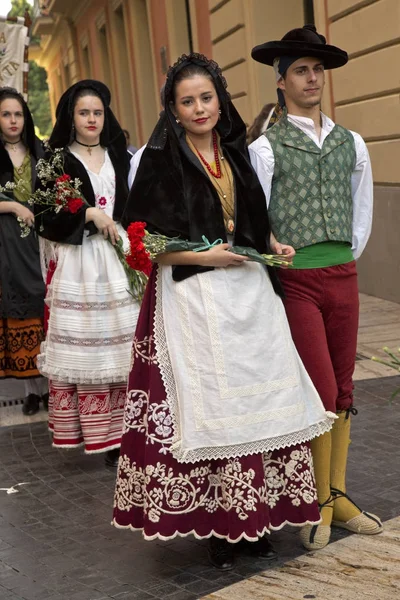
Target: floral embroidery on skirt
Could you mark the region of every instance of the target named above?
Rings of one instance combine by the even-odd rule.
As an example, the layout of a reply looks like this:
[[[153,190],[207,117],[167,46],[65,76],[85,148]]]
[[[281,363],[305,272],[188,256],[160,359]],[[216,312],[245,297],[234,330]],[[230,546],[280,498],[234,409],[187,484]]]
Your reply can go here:
[[[243,538],[254,541],[268,531],[281,528],[286,524],[301,526],[307,523],[314,524],[320,522],[309,444],[305,443],[267,453],[228,459],[204,460],[197,463],[180,463],[171,455],[172,421],[154,346],[155,272],[150,279],[140,314],[132,351],[132,364],[125,407],[121,452],[115,494],[113,524],[118,527],[142,530],[146,539],[166,539],[193,534],[198,538],[206,538],[214,535],[235,542]]]

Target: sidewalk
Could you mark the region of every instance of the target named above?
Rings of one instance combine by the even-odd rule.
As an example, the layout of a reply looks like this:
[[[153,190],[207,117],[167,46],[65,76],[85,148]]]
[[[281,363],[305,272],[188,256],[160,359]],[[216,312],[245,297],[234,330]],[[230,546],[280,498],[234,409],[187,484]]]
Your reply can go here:
[[[311,553],[289,562],[279,569],[271,569],[242,582],[206,596],[207,600],[302,600],[306,598],[325,600],[394,600],[400,599],[400,517],[385,523],[385,532],[377,536],[361,536],[353,535],[329,545],[325,549]]]
[[[387,346],[397,354],[400,346],[400,304],[395,303],[364,294],[360,294],[360,320],[359,324],[356,367],[354,377],[355,380],[368,379],[379,377],[392,376],[396,375],[396,371],[390,368],[370,360],[371,356],[377,356],[384,357],[385,353],[382,351],[382,347]]]

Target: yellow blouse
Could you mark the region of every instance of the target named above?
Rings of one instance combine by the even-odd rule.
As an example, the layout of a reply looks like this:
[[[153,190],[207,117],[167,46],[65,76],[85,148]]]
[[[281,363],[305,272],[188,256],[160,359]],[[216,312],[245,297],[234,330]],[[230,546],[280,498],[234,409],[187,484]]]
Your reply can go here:
[[[32,192],[32,178],[31,159],[30,154],[31,153],[27,152],[22,163],[19,167],[14,166],[14,182],[19,185],[13,192],[14,198],[21,202],[27,202]]]
[[[205,164],[200,160],[202,166],[211,181],[217,192],[222,206],[224,222],[226,231],[228,234],[232,235],[234,231],[234,221],[235,223],[234,208],[235,204],[234,199],[234,186],[232,170],[227,160],[223,157],[218,136],[218,147],[221,172],[221,177],[219,178],[214,177],[208,170]],[[199,156],[193,143],[187,135],[186,139],[189,147],[196,156]],[[215,173],[216,167],[215,162],[211,162],[210,166]]]

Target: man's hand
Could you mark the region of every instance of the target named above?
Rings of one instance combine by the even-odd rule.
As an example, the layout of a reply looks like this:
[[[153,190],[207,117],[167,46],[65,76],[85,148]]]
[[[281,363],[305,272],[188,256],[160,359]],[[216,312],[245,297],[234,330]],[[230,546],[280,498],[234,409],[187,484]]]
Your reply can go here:
[[[296,253],[295,249],[291,245],[282,244],[276,240],[276,239],[272,232],[270,238],[270,243],[271,249],[274,254],[280,255],[284,255],[286,261],[291,263]]]

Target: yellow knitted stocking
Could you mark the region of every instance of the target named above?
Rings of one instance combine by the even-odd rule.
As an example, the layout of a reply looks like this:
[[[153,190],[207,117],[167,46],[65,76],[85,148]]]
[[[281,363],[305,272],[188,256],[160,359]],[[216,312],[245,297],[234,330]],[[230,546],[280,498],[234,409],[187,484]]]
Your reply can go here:
[[[330,485],[331,444],[331,431],[311,440],[311,446],[318,499],[319,505],[323,504],[329,500],[331,494]],[[320,510],[323,525],[331,526],[332,516],[333,501],[319,509]]]
[[[348,451],[350,440],[350,414],[346,420],[346,411],[338,413],[338,419],[335,421],[331,431],[332,439],[332,444],[331,467],[330,473],[331,487],[346,493],[346,474]],[[334,503],[333,518],[336,521],[346,522],[359,515],[361,511],[346,498],[340,497],[335,499]]]

